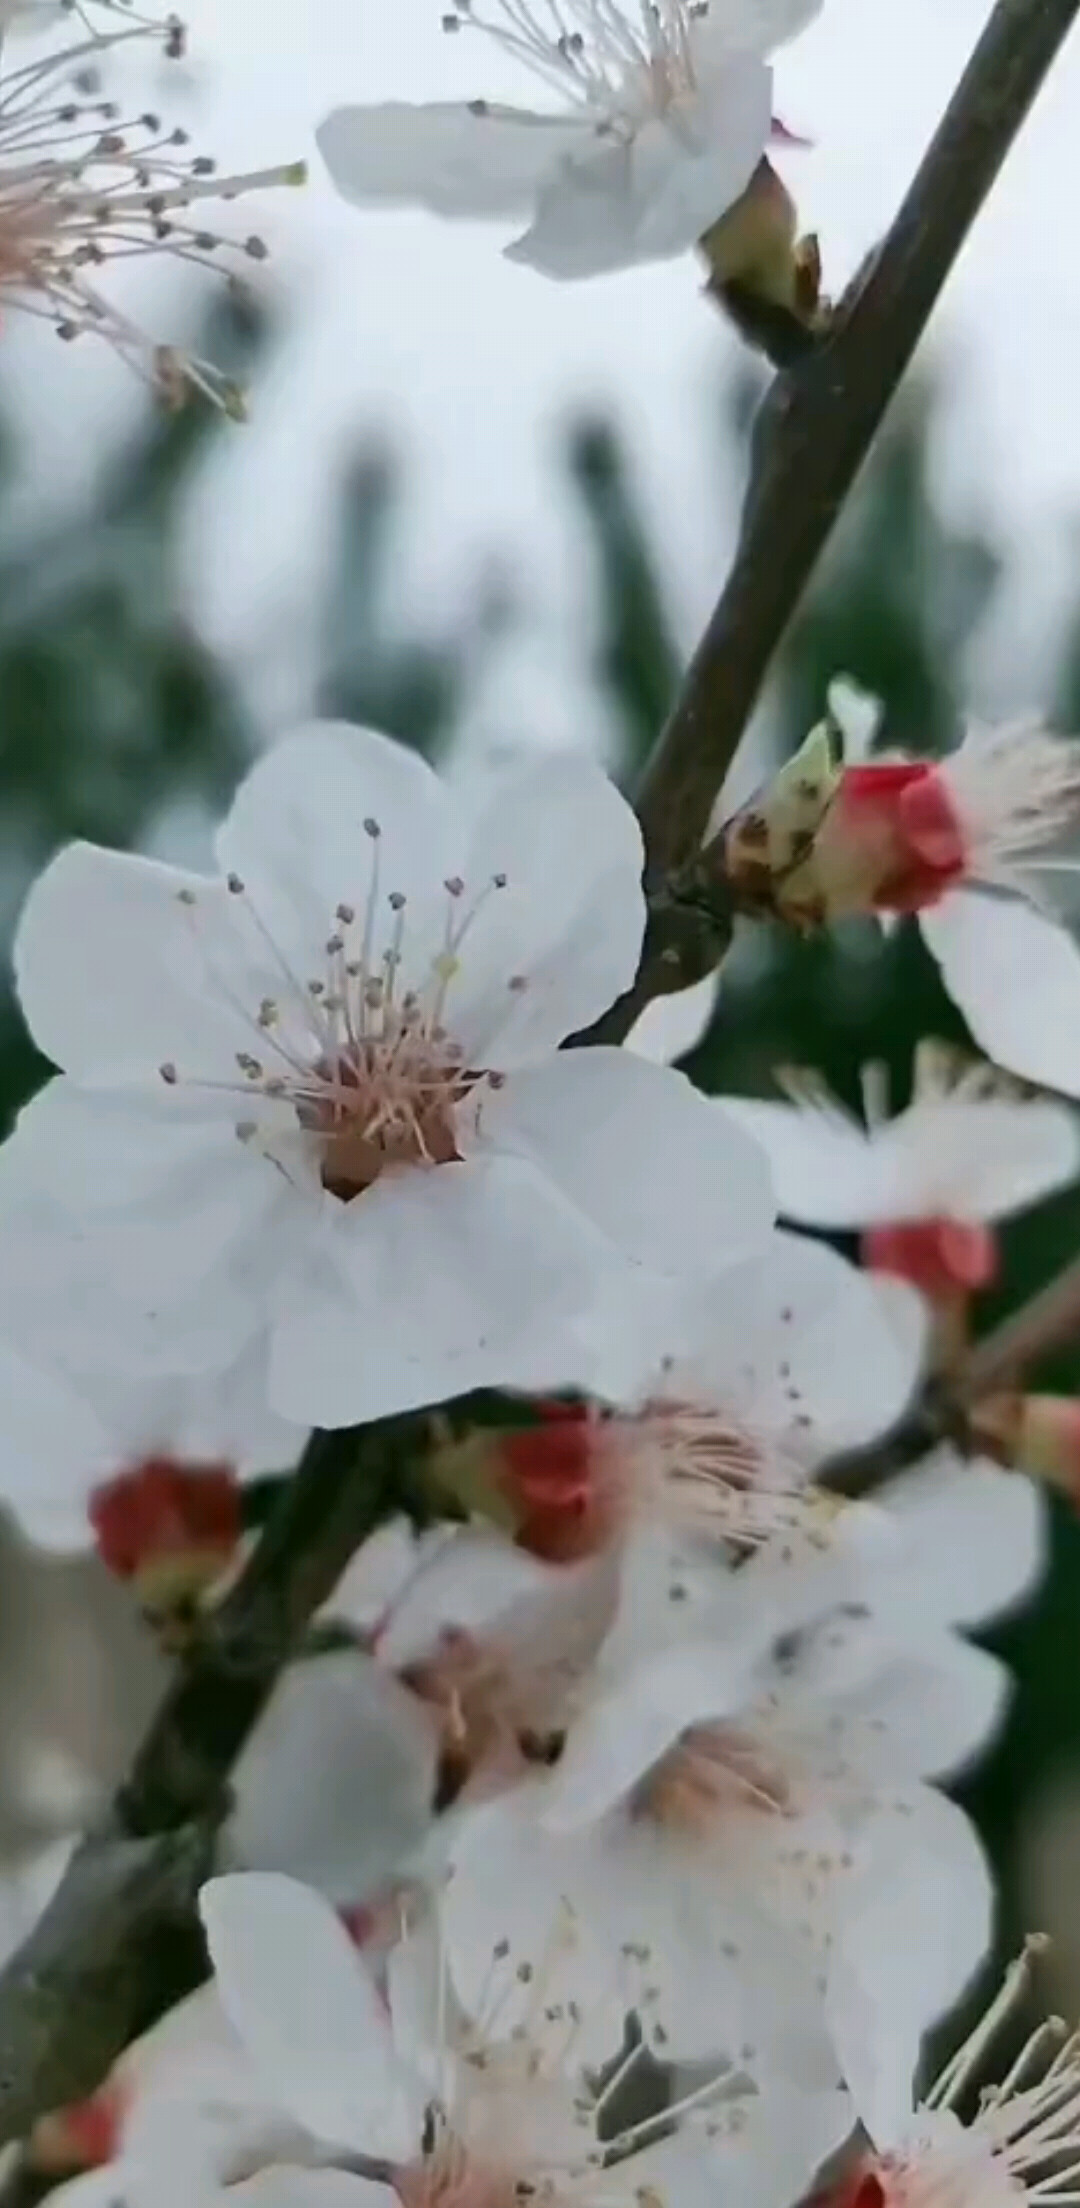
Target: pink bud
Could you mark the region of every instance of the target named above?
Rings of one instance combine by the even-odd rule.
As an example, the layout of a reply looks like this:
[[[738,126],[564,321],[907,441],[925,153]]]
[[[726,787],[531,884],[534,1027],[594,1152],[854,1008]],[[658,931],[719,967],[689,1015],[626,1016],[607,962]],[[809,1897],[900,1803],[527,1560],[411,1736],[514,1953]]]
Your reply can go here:
[[[868,1269],[893,1275],[908,1281],[932,1301],[951,1300],[957,1292],[972,1293],[989,1285],[997,1275],[999,1258],[996,1235],[988,1226],[942,1217],[923,1221],[895,1223],[870,1229],[861,1237],[861,1257]]]
[[[916,912],[932,905],[965,874],[965,841],[947,778],[930,761],[912,760],[870,763],[845,769],[815,844],[814,867],[828,911],[834,916],[846,912]]]
[[[87,1508],[98,1551],[109,1570],[123,1579],[153,1577],[159,1568],[190,1563],[192,1584],[206,1584],[230,1560],[242,1532],[238,1480],[229,1463],[185,1465],[164,1457],[152,1457],[93,1490]]]

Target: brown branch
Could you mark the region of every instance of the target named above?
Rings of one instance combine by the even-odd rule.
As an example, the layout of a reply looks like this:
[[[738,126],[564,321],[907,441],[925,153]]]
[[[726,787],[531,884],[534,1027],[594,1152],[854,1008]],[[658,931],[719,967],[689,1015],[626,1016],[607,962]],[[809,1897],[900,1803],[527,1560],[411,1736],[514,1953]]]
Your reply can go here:
[[[1053,1351],[1080,1340],[1080,1262],[1079,1258],[971,1348],[955,1375],[947,1381],[930,1381],[890,1432],[864,1447],[834,1458],[819,1475],[822,1486],[851,1497],[867,1496],[902,1471],[911,1467],[943,1442],[950,1441],[962,1452],[973,1446],[968,1416],[979,1402],[1015,1385]]]
[[[755,424],[750,481],[734,563],[646,771],[639,802],[653,902],[645,956],[635,986],[598,1027],[603,1041],[620,1041],[651,997],[700,978],[710,965],[708,918],[719,869],[694,865],[716,801],[769,666],[974,220],[1080,8],[1080,0],[999,0],[891,229],[821,341],[772,382]],[[710,952],[715,965],[726,946],[722,904]],[[702,905],[690,935],[683,905]]]
[[[424,1442],[425,1421],[407,1416],[359,1431],[316,1433],[245,1569],[172,1685],[105,1820],[79,1847],[51,1903],[24,1945],[0,1975],[0,2144],[23,2136],[38,2116],[93,2091],[131,2038],[182,1991],[169,1951],[178,1928],[191,1921],[197,1890],[210,1868],[214,1835],[229,1807],[228,1774],[314,1611],[325,1601],[355,1550],[411,1485],[411,1469]]]

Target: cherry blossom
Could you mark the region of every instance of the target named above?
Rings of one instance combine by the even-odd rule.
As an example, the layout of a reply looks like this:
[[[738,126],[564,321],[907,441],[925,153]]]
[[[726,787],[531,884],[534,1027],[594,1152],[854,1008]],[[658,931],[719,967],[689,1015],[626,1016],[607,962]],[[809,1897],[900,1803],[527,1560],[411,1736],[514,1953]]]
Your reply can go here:
[[[126,1578],[157,1566],[166,1579],[205,1550],[218,1569],[227,1561],[239,1529],[236,1482],[293,1468],[307,1433],[267,1409],[265,1360],[251,1355],[219,1376],[118,1382],[60,1362],[49,1343],[0,1337],[0,1461],[3,1493],[33,1541],[49,1548],[78,1550],[96,1544],[110,1566]]]
[[[478,33],[533,74],[558,104],[540,111],[483,99],[418,106],[401,103],[337,108],[323,122],[317,137],[332,178],[345,197],[360,204],[421,205],[450,218],[528,219],[508,255],[560,280],[582,278],[687,251],[741,197],[765,152],[772,132],[772,72],[765,57],[814,17],[821,0],[668,0],[638,11],[615,0],[563,0],[551,10],[518,0],[461,0],[442,15],[444,30],[470,39]]]
[[[604,2081],[584,2077],[576,2051],[590,2018],[547,2000],[542,1971],[523,1989],[527,2014],[511,2039],[500,2028],[506,1956],[494,1955],[489,1996],[482,2012],[468,2020],[458,2008],[441,1964],[437,1927],[426,1920],[405,1927],[385,1966],[385,1999],[324,1903],[289,1880],[253,1875],[210,1882],[201,1899],[222,2007],[272,2101],[311,2137],[313,2171],[296,2152],[281,2173],[298,2208],[337,2201],[376,2208],[375,2188],[389,2208],[446,2198],[484,2202],[553,2196],[568,2203],[626,2204],[705,2197],[720,2184],[727,2197],[762,2208],[784,2208],[850,2127],[850,2104],[834,2083],[809,2091],[754,2076],[750,2063],[719,2062],[705,2080],[652,2115],[618,2126],[605,2118],[642,2055],[641,2042],[613,2043]],[[228,2189],[238,2203],[266,2199],[265,2181],[253,2177]]]
[[[455,795],[415,755],[364,729],[332,725],[307,730],[273,748],[249,774],[217,839],[221,876],[209,879],[81,844],[60,852],[30,893],[15,950],[20,999],[40,1047],[67,1069],[23,1113],[5,1169],[20,1193],[72,1211],[127,1300],[159,1313],[178,1370],[213,1313],[220,1362],[266,1343],[271,1404],[286,1418],[333,1427],[488,1384],[548,1384],[544,1331],[588,1300],[620,1268],[694,1279],[753,1253],[769,1234],[773,1198],[763,1153],[677,1074],[612,1048],[557,1052],[557,1041],[591,1022],[633,977],[643,926],[640,837],[633,815],[600,771],[583,758],[547,758],[500,783],[476,817],[463,817]],[[141,1346],[121,1331],[113,1355],[139,1368]]]
[[[781,1213],[807,1226],[862,1231],[864,1260],[932,1295],[985,1287],[997,1271],[995,1223],[1045,1198],[1075,1178],[1080,1166],[1080,1131],[1074,1114],[1059,1103],[1017,1096],[984,1064],[958,1062],[951,1053],[927,1042],[916,1053],[911,1103],[890,1119],[879,1068],[865,1071],[862,1120],[844,1109],[813,1075],[788,1075],[789,1104],[727,1097],[723,1107],[765,1147],[772,1166]]]
[[[534,1427],[510,1431],[502,1446],[502,1484],[516,1509],[521,1539],[541,1553],[564,1558],[591,1553],[637,1526],[668,1533],[676,1548],[717,1542],[752,1548],[778,1533],[804,1532],[826,1541],[837,1517],[837,1503],[814,1488],[811,1475],[828,1458],[871,1439],[898,1419],[916,1388],[921,1362],[918,1326],[903,1340],[884,1312],[872,1285],[841,1256],[805,1238],[777,1233],[763,1256],[694,1291],[681,1308],[651,1311],[653,1363],[625,1406],[551,1406]]]
[[[1071,2203],[1075,2198],[1080,2149],[1080,2037],[1055,2018],[1037,2025],[992,2082],[995,2048],[1031,1997],[1034,1962],[1046,1942],[1032,1937],[978,2023],[917,2104],[912,2106],[910,2082],[919,2045],[903,2003],[880,2007],[852,1987],[840,2019],[846,2069],[870,2144],[846,2173],[836,2201],[873,2199],[883,2208],[918,2202],[928,2208],[974,2208],[974,2203]]]
[[[452,1840],[446,1923],[456,1983],[467,2008],[477,1999],[477,1958],[501,1937],[526,1961],[542,1951],[559,1910],[569,1902],[578,1934],[557,1978],[564,1999],[612,1974],[654,2048],[686,2058],[709,2052],[722,2036],[757,2037],[762,2008],[819,2029],[830,1998],[830,1957],[856,1938],[865,1969],[908,1939],[903,1910],[910,1883],[933,1889],[942,1935],[919,1954],[925,2025],[958,1996],[988,1938],[990,1886],[979,1848],[965,1817],[924,1782],[960,1768],[998,1722],[1007,1682],[1001,1666],[961,1641],[930,1610],[917,1628],[885,1589],[878,1615],[873,1575],[789,1574],[762,1551],[749,1566],[715,1585],[711,1617],[695,1609],[690,1632],[658,1646],[626,1615],[602,1654],[601,1669],[555,1760],[516,1788],[463,1814]]]
[[[934,760],[872,752],[883,709],[848,682],[830,689],[830,708],[851,764],[831,765],[823,775],[815,818],[776,892],[778,908],[799,925],[849,912],[914,913],[949,993],[958,1004],[978,1045],[991,1059],[1027,1080],[1071,1094],[1080,1093],[1080,955],[1066,925],[1077,915],[1080,874],[1080,746],[1028,721],[993,729],[973,725],[955,751]]]

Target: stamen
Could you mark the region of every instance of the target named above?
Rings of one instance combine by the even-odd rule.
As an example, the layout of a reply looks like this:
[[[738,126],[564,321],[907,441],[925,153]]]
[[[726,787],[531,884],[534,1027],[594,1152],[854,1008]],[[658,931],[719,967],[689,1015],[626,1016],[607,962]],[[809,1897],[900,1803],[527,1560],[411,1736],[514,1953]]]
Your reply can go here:
[[[48,321],[67,343],[88,332],[101,336],[173,406],[197,390],[228,415],[241,418],[245,406],[238,386],[210,363],[153,341],[101,292],[90,272],[115,262],[163,252],[206,268],[225,256],[261,262],[268,248],[258,235],[232,240],[185,218],[198,201],[304,181],[302,163],[218,179],[214,162],[202,156],[176,157],[188,134],[179,130],[163,133],[160,118],[150,112],[118,124],[118,109],[93,97],[88,77],[103,55],[132,40],[154,39],[170,59],[184,52],[184,28],[175,16],[158,21],[111,0],[72,0],[69,9],[89,35],[4,73],[0,80],[0,304]],[[122,29],[103,31],[90,10],[124,19]]]

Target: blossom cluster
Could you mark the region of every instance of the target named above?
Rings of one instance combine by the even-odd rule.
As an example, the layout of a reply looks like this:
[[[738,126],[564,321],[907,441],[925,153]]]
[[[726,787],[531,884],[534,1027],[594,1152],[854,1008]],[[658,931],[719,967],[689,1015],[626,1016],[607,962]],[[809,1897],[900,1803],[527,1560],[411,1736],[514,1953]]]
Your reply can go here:
[[[1066,925],[1080,782],[1073,746],[1039,728],[973,733],[943,761],[877,751],[878,709],[842,682],[799,755],[708,846],[736,912],[800,928],[914,915],[986,1062],[926,1043],[897,1115],[871,1067],[857,1118],[806,1073],[780,1073],[773,1100],[701,1094],[647,1021],[618,1046],[594,1033],[639,977],[648,916],[638,818],[595,760],[549,755],[465,786],[375,730],[318,722],[269,746],[239,785],[204,874],[78,842],[58,851],[28,893],[14,947],[15,982],[32,1040],[54,1069],[0,1149],[0,1487],[31,1541],[62,1551],[94,1547],[173,1648],[202,1632],[254,1540],[249,1484],[291,1472],[312,1434],[398,1420],[415,1458],[408,1495],[389,1496],[247,1743],[202,1911],[211,1977],[131,2048],[90,2104],[53,2114],[31,2146],[81,2203],[269,2208],[666,2208],[785,2208],[812,2193],[836,2208],[1075,2202],[1080,2152],[1080,2046],[1051,2023],[996,2062],[1039,1948],[1030,1942],[970,2039],[920,2098],[921,2044],[967,1989],[993,1938],[993,1883],[972,1823],[945,1790],[994,1737],[1011,1695],[1007,1669],[970,1637],[1037,1586],[1045,1552],[1043,1480],[1080,1482],[1076,1407],[996,1395],[908,1470],[850,1501],[838,1472],[962,1370],[976,1295],[999,1275],[999,1226],[1080,1175],[1079,954]],[[712,270],[808,305],[786,213],[762,262],[761,206],[775,207],[772,53],[817,11],[799,0],[455,0],[442,26],[530,65],[563,104],[553,112],[469,104],[341,110],[321,126],[323,155],[347,196],[527,222],[512,257],[573,278],[702,245]],[[204,175],[78,93],[61,97],[56,71],[132,36],[181,37],[109,0],[85,0],[85,44],[16,68],[0,112],[0,286],[69,330],[94,326],[170,380],[85,272],[152,231],[209,252],[187,223]]]

